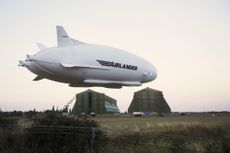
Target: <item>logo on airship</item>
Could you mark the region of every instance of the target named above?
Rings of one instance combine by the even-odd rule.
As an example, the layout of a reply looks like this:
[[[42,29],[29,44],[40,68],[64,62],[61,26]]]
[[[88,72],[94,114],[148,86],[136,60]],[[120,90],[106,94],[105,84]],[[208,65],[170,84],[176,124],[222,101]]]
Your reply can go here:
[[[66,35],[61,35],[61,37],[68,38],[68,36]]]
[[[124,64],[116,62],[111,61],[97,60],[97,63],[98,61],[101,65],[109,67],[124,68],[122,69],[135,70],[135,71],[139,68],[136,66],[128,64]]]

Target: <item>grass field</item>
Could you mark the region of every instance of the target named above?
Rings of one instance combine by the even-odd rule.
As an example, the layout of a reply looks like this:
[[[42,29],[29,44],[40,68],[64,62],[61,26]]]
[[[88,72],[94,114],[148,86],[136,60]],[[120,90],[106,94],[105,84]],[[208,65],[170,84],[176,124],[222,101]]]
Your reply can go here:
[[[226,153],[230,152],[230,114],[218,114],[214,116],[211,114],[194,114],[196,115],[174,116],[169,116],[159,117],[155,116],[147,117],[119,116],[98,116],[94,119],[99,123],[101,127],[106,133],[109,139],[108,144],[105,148],[105,152],[116,153],[180,153],[178,152],[187,153]]]
[[[208,128],[223,127],[230,128],[230,114],[222,114],[214,116],[211,115],[213,114],[196,114],[198,115],[176,116],[168,116],[160,117],[154,116],[144,117],[122,116],[97,116],[95,119],[101,126],[102,129],[106,130],[108,135],[110,136],[122,134],[127,132],[150,131],[161,131],[165,129],[182,127],[199,126],[203,126]]]

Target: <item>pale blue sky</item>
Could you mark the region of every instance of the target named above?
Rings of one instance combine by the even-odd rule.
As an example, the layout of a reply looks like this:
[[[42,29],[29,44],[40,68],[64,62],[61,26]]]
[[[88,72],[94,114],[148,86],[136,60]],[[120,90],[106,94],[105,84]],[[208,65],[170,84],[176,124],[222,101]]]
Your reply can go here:
[[[158,70],[158,77],[155,81],[145,84],[140,87],[125,87],[121,89],[90,88],[97,91],[102,92],[118,100],[119,107],[122,111],[126,111],[132,99],[133,93],[148,86],[155,89],[162,90],[165,97],[173,111],[193,111],[230,110],[230,2],[226,0],[115,0],[67,0],[63,1],[59,0],[41,0],[37,1],[23,0],[1,0],[0,3],[0,43],[0,71],[0,108],[3,110],[27,110],[35,108],[38,110],[42,110],[50,108],[54,105],[62,108],[74,95],[87,89],[88,88],[72,88],[67,85],[47,80],[42,80],[38,82],[31,81],[36,76],[24,68],[17,67],[18,60],[25,58],[26,54],[33,54],[39,51],[35,45],[36,42],[41,42],[48,46],[56,46],[56,40],[55,25],[63,25],[71,37],[90,43],[101,44],[126,50],[142,57],[154,64]]]

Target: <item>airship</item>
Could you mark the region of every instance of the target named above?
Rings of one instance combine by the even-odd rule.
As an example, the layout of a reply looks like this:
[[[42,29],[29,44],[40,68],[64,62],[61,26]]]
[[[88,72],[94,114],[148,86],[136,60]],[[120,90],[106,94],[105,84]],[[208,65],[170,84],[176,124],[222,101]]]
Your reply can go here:
[[[40,43],[36,43],[40,51],[34,55],[27,55],[25,60],[19,60],[19,66],[25,67],[37,76],[32,80],[37,81],[44,79],[47,79],[55,81],[69,84],[70,87],[95,87],[117,88],[121,88],[124,86],[139,86],[143,83],[149,82],[154,80],[157,76],[157,72],[155,67],[149,62],[144,59],[129,52],[119,49],[102,45],[91,44],[76,40],[69,37],[65,30],[62,26],[56,26],[57,38],[57,46],[55,47],[48,48],[44,45]]]

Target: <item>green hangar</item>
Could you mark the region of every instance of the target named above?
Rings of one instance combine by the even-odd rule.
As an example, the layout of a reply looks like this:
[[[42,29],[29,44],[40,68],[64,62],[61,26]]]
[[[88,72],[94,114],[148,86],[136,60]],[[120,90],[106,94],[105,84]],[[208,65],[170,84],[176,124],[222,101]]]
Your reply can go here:
[[[72,112],[73,115],[80,115],[83,113],[87,115],[92,114],[90,113],[101,114],[111,114],[118,113],[120,112],[118,107],[117,105],[117,101],[114,99],[102,93],[96,92],[92,90],[88,89],[90,90],[87,90],[78,94],[76,94],[76,101],[73,107]]]
[[[171,110],[169,106],[163,96],[162,91],[160,91],[153,89],[147,87],[147,88],[144,89],[134,93],[134,96],[132,101],[128,109],[129,114],[130,113],[137,112],[148,112],[165,113],[171,113]]]

